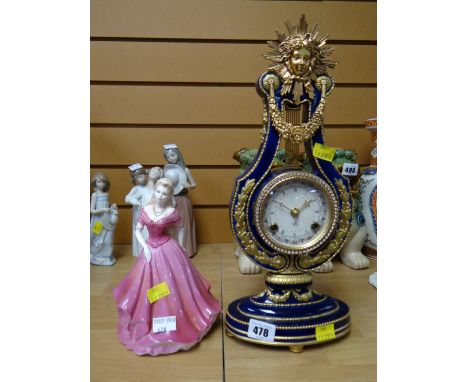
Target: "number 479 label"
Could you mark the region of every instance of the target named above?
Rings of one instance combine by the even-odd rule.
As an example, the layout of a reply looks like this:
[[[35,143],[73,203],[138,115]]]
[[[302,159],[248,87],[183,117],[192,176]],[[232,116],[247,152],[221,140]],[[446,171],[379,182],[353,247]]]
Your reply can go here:
[[[249,323],[248,332],[248,337],[255,339],[262,340],[268,342],[274,342],[276,327],[275,325],[253,319],[250,319]]]

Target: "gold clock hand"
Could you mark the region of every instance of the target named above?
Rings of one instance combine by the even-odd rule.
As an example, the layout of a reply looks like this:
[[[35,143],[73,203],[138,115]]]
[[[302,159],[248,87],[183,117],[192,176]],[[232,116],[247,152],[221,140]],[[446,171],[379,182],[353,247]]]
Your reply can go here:
[[[312,199],[309,200],[307,201],[308,200],[304,201],[303,205],[299,208],[299,212],[306,208],[310,206],[310,203],[314,200]]]
[[[281,202],[275,201],[277,200],[271,200],[274,202],[285,208],[290,211],[292,210],[289,208]]]

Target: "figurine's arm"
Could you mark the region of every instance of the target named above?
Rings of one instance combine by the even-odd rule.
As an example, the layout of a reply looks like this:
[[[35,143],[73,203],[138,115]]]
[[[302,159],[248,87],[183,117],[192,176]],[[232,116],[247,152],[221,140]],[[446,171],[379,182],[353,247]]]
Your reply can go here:
[[[125,200],[126,203],[129,204],[136,206],[140,206],[141,204],[141,193],[139,189],[135,186],[136,187],[133,187],[129,193],[129,194],[126,195]]]
[[[183,247],[184,237],[184,233],[185,231],[183,226],[179,226],[181,227],[177,227],[177,239],[180,246]]]
[[[110,212],[110,209],[108,208],[104,208],[96,209],[96,193],[93,193],[91,197],[91,201],[90,212],[92,215],[96,215],[101,213],[104,212]]]
[[[187,183],[183,184],[184,188],[188,189],[192,189],[196,187],[197,185],[195,181],[188,168],[186,166],[185,168],[185,172],[187,176]]]
[[[142,232],[143,226],[139,221],[136,226],[135,233],[135,235],[138,241],[142,247],[144,251],[145,260],[149,262],[151,259],[151,253],[150,249],[148,245],[144,239]]]

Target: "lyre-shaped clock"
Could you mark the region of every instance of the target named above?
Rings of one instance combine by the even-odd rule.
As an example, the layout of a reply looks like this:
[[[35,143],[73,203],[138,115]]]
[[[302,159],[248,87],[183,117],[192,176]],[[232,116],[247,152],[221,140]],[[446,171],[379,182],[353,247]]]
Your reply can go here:
[[[323,113],[327,96],[334,87],[333,80],[326,71],[337,63],[327,59],[333,48],[326,46],[326,37],[318,37],[317,26],[309,30],[303,14],[298,26],[286,22],[287,34],[277,33],[279,40],[267,42],[272,50],[263,56],[275,63],[257,79],[256,88],[263,101],[263,138],[256,157],[251,166],[236,178],[230,205],[230,220],[236,242],[250,259],[267,271],[265,277],[266,289],[257,295],[240,298],[230,304],[226,313],[226,334],[251,342],[276,346],[288,346],[291,351],[300,352],[304,346],[341,337],[349,331],[350,317],[348,306],[341,301],[312,290],[312,270],[332,259],[342,247],[350,229],[352,214],[352,202],[348,181],[335,168],[331,162],[313,155],[314,144],[324,144]],[[286,150],[296,154],[302,142],[313,171],[307,172],[294,164],[272,171],[272,164],[282,138],[286,141]],[[276,334],[264,340],[260,334],[251,335],[252,321],[274,325]],[[320,336],[325,328],[328,334]]]

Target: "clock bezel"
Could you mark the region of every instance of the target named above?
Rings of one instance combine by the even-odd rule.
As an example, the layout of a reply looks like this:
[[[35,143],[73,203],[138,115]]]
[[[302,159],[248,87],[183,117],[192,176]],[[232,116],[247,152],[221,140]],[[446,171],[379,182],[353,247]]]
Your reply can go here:
[[[307,172],[302,171],[292,170],[278,175],[268,182],[259,193],[257,199],[254,204],[254,224],[260,236],[265,243],[274,250],[284,254],[295,255],[301,255],[312,252],[322,246],[330,237],[334,231],[338,223],[339,217],[339,201],[332,188],[322,179],[317,176]],[[267,207],[266,203],[271,192],[287,183],[297,182],[295,181],[308,182],[323,193],[327,201],[329,214],[324,228],[322,228],[321,233],[304,244],[286,244],[278,242],[270,233],[268,229],[263,222],[264,215]]]

